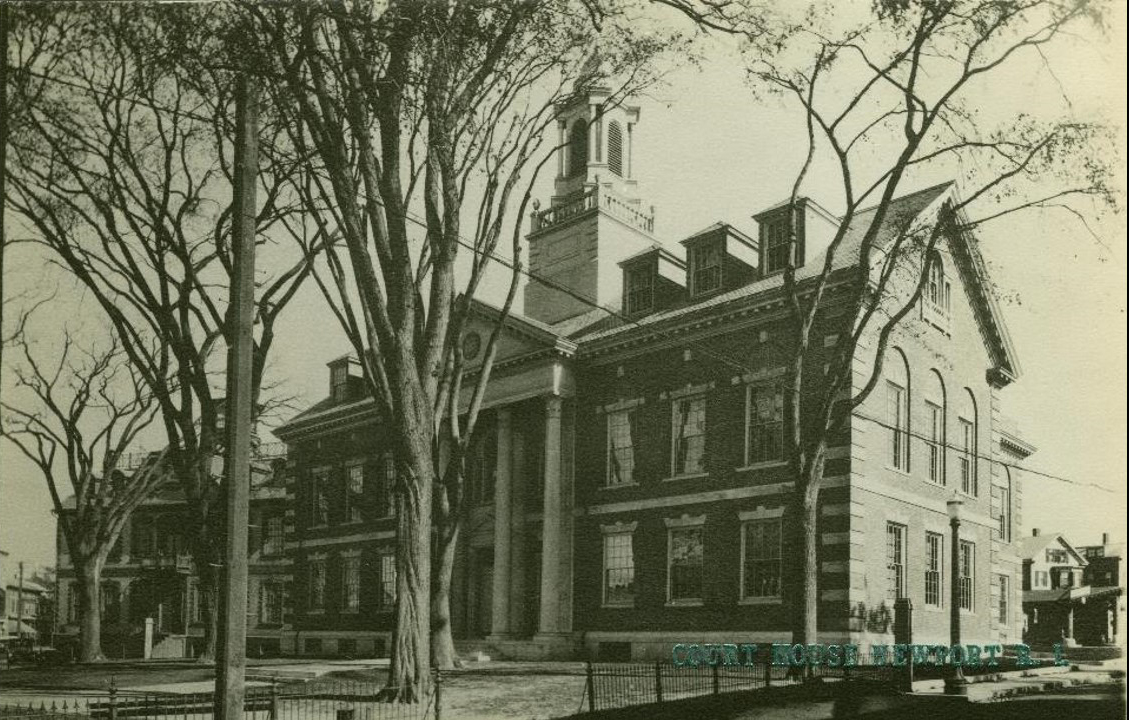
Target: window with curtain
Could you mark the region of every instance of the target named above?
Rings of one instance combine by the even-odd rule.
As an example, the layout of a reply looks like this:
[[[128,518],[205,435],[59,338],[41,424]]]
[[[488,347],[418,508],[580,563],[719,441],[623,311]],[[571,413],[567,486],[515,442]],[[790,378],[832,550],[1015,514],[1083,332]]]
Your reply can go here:
[[[672,475],[679,476],[704,472],[704,458],[706,423],[706,407],[705,396],[700,395],[680,399],[673,401],[673,450]]]
[[[624,605],[629,606],[634,603],[634,568],[632,532],[606,533],[603,538],[603,604],[608,605]]]
[[[628,485],[633,483],[634,459],[634,413],[630,410],[622,410],[607,413],[607,456],[608,470],[606,482],[608,486]]]
[[[703,595],[703,561],[704,557],[703,528],[699,526],[686,528],[671,528],[668,532],[668,571],[669,575],[668,598],[669,602],[688,601],[700,601]]]
[[[783,432],[783,388],[781,384],[759,385],[747,386],[746,409],[746,452],[745,463],[749,465],[764,462],[783,460],[784,437]]]

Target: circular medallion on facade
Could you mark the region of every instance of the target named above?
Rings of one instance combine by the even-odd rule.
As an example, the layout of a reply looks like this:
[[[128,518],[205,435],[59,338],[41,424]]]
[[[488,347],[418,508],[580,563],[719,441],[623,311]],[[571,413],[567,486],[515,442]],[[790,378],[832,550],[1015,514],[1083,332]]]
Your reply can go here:
[[[464,335],[462,349],[465,361],[475,359],[481,350],[482,340],[480,335],[476,332],[471,331]]]

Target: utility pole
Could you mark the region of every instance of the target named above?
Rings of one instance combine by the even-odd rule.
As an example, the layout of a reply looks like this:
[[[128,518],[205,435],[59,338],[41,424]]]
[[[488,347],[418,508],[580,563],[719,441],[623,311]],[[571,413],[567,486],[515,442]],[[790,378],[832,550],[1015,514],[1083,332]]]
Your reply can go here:
[[[241,71],[237,79],[236,96],[236,125],[232,229],[233,267],[227,323],[228,353],[225,409],[226,553],[222,576],[222,604],[220,609],[219,664],[217,669],[214,713],[216,720],[243,720],[244,696],[248,568],[247,563],[251,436],[253,419],[252,374],[254,303],[254,254],[255,250],[257,155],[258,146],[257,87],[249,72]]]
[[[9,13],[8,3],[0,0],[0,371],[2,373],[4,313],[4,260],[6,240],[5,222],[6,218],[6,158],[8,139],[8,119],[9,115],[7,98]]]
[[[18,582],[16,612],[17,636],[21,641],[24,637],[23,622],[23,600],[24,578],[24,563],[21,559],[18,564]]]

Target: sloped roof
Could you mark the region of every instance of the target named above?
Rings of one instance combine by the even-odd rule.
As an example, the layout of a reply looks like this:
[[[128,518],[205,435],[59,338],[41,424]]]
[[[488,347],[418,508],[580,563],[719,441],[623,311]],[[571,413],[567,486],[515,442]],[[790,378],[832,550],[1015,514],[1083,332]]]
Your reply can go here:
[[[1016,542],[1017,555],[1022,559],[1033,559],[1054,543],[1058,543],[1072,555],[1079,566],[1084,566],[1088,564],[1085,558],[1059,533],[1041,533],[1040,535],[1023,537]]]
[[[774,293],[783,288],[783,274],[777,273],[751,283],[697,302],[642,317],[629,323],[621,322],[617,327],[596,330],[578,337],[581,343],[606,339],[639,327],[653,325],[728,304]],[[891,204],[876,243],[880,246],[890,239],[905,222],[920,215],[953,186],[950,182],[935,186],[895,199]],[[856,265],[862,241],[875,215],[876,207],[857,211],[833,258],[832,272]],[[806,263],[796,271],[797,281],[818,276],[823,267],[822,256]]]

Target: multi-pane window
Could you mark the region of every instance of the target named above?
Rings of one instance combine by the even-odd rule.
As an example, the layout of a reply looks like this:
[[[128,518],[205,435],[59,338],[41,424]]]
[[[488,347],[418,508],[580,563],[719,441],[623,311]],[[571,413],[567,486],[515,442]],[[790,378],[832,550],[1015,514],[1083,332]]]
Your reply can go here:
[[[716,242],[706,242],[692,248],[690,252],[691,282],[691,291],[694,296],[720,289],[722,280],[722,259],[721,246]]]
[[[769,598],[780,597],[782,576],[781,551],[781,520],[777,518],[744,522],[742,526],[742,548],[743,556],[741,598]]]
[[[960,586],[960,608],[971,612],[974,608],[974,584],[975,562],[975,545],[967,541],[961,541],[959,552],[959,571],[958,575]]]
[[[1048,548],[1045,553],[1046,561],[1050,563],[1060,564],[1068,562],[1069,558],[1067,551],[1061,548]]]
[[[331,376],[331,394],[334,402],[340,403],[345,401],[348,397],[348,368],[344,363],[333,367],[330,372]]]
[[[895,523],[887,523],[886,546],[887,576],[887,597],[893,601],[906,596],[906,526]]]
[[[927,443],[928,451],[928,475],[930,481],[940,484],[945,484],[944,463],[944,415],[943,410],[939,405],[926,401],[927,416],[930,426]]]
[[[961,447],[959,459],[960,467],[961,491],[970,495],[978,495],[978,488],[976,468],[976,443],[974,423],[964,418],[959,418],[958,424],[961,441]]]
[[[395,605],[396,591],[396,569],[395,556],[393,552],[385,552],[379,555],[379,592],[377,598],[377,606],[380,611],[391,611]]]
[[[788,263],[789,255],[789,239],[785,220],[780,220],[768,224],[766,231],[766,245],[767,249],[766,258],[766,273],[770,273],[785,269]]]
[[[1006,625],[1009,621],[1009,593],[1010,589],[1009,576],[1005,574],[998,575],[999,594],[998,615],[998,619],[1001,624]]]
[[[259,623],[264,624],[281,624],[283,619],[283,595],[284,591],[282,583],[275,581],[265,581],[259,587]]]
[[[673,528],[669,530],[668,544],[668,571],[669,575],[668,600],[672,602],[701,600],[703,593],[703,565],[704,551],[702,526],[683,528]]]
[[[342,558],[342,569],[341,580],[342,584],[341,605],[343,611],[350,612],[360,611],[360,591],[361,557],[355,555]]]
[[[926,294],[928,301],[938,309],[948,313],[950,307],[950,285],[945,277],[943,264],[939,257],[935,257],[931,263],[929,274],[929,281]]]
[[[312,611],[319,611],[325,609],[326,571],[326,561],[322,559],[310,559],[307,566],[307,588],[308,594],[307,601],[308,609]]]
[[[747,430],[746,449],[746,464],[781,460],[783,456],[783,388],[778,384],[763,386],[749,386],[747,390],[746,407],[746,426]]]
[[[634,415],[629,409],[607,413],[607,486],[629,485],[633,483],[634,455],[633,431],[634,427]]]
[[[1005,469],[1005,480],[1008,486],[998,488],[999,504],[999,530],[1000,538],[1005,542],[1011,542],[1012,538],[1012,494],[1010,477]]]
[[[632,605],[634,601],[634,567],[632,537],[630,532],[604,534],[603,561],[603,604],[608,605]]]
[[[673,409],[673,430],[672,475],[677,476],[700,473],[704,471],[704,461],[706,418],[706,398],[700,395],[676,400],[672,403]]]
[[[361,522],[363,518],[364,468],[362,463],[346,466],[344,482],[344,516],[345,522]]]
[[[909,432],[908,409],[908,394],[905,388],[893,382],[887,381],[887,419],[891,434],[891,462],[893,467],[905,471],[909,471]]]
[[[310,526],[328,526],[329,518],[329,505],[328,486],[329,470],[325,468],[313,471],[310,477]]]
[[[283,515],[267,515],[263,522],[263,533],[262,554],[269,556],[277,556],[283,554],[285,549],[284,520]]]
[[[943,551],[943,536],[938,533],[927,532],[925,537],[926,541],[925,576],[925,605],[940,607],[942,603]]]
[[[650,265],[642,265],[631,269],[626,273],[625,302],[625,310],[629,315],[653,310],[654,300],[654,271]]]

